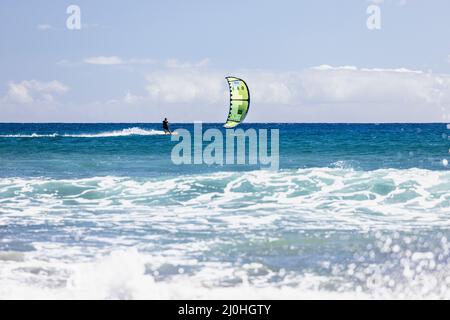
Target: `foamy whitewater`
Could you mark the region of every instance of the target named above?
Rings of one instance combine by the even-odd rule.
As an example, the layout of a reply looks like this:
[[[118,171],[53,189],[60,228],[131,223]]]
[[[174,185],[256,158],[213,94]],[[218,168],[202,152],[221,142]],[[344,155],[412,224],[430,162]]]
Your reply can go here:
[[[132,127],[134,128],[129,128],[115,131],[87,134],[63,134],[61,135],[56,133],[50,134],[39,134],[35,133],[29,134],[12,134],[0,135],[0,138],[43,138],[48,137],[52,138],[60,136],[63,137],[86,138],[116,137],[136,135],[165,135],[164,131],[156,130],[150,129],[152,130],[146,130],[136,127]]]
[[[450,298],[450,170],[443,160],[450,159],[446,124],[338,125],[268,124],[248,125],[243,128],[280,128],[280,171],[267,171],[254,166],[174,166],[170,160],[170,152],[175,143],[162,133],[158,124],[90,124],[0,124],[0,298],[59,299],[193,299],[201,298],[280,299]],[[172,127],[192,129],[192,125],[178,124]],[[210,123],[206,128],[221,126]]]

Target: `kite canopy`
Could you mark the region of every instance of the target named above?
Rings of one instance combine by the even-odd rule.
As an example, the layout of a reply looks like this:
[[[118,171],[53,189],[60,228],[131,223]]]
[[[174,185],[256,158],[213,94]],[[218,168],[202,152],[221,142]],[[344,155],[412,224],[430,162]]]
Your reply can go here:
[[[233,77],[227,77],[226,79],[228,82],[230,90],[230,108],[227,120],[224,126],[226,128],[233,128],[235,127],[244,120],[248,112],[250,104],[250,95],[248,87],[246,83],[241,79]]]

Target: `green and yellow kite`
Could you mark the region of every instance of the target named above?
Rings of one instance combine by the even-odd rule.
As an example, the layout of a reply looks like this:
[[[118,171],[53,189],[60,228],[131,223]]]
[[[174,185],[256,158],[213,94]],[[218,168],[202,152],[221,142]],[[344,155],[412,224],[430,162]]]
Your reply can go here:
[[[224,126],[226,128],[233,128],[235,127],[244,120],[248,112],[250,104],[250,95],[248,87],[246,83],[241,79],[233,77],[225,77],[228,82],[230,90],[230,108],[227,120]]]

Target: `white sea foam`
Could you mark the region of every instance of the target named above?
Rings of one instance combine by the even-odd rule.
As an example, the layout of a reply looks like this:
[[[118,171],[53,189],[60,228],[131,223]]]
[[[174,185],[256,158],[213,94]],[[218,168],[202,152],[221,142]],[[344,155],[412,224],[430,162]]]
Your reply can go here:
[[[142,213],[148,218],[150,212],[155,219],[191,219],[201,219],[206,213],[229,225],[269,226],[279,219],[282,224],[292,215],[301,219],[304,228],[345,228],[357,229],[369,225],[382,228],[414,227],[423,223],[450,226],[450,172],[418,169],[386,169],[371,171],[359,171],[329,168],[311,168],[313,169],[287,170],[278,172],[266,171],[256,171],[239,173],[227,172],[197,175],[187,175],[174,178],[163,178],[137,179],[122,177],[97,177],[84,179],[64,180],[10,178],[0,179],[0,201],[5,203],[1,209],[0,223],[11,214],[25,215],[30,211],[30,218],[38,217],[40,212],[51,212],[55,210],[71,213],[83,210],[101,211],[113,208],[131,215]],[[122,217],[118,214],[114,219]],[[71,207],[64,204],[71,203]]]
[[[264,286],[256,283],[252,284],[247,281],[246,276],[247,272],[256,270],[262,266],[255,264],[247,264],[236,270],[230,266],[213,264],[206,266],[194,276],[184,275],[181,269],[177,269],[174,275],[165,281],[160,281],[148,270],[155,260],[151,255],[140,253],[134,249],[116,251],[90,262],[53,263],[31,259],[20,266],[16,265],[3,266],[3,277],[0,281],[0,298],[5,299],[231,299],[285,299],[344,298],[366,297],[362,294],[329,292],[320,290],[318,284],[327,281],[325,277],[310,275],[299,277],[297,286]],[[227,286],[219,287],[212,285],[212,282],[229,277],[235,277],[239,279],[239,283],[235,286]],[[24,280],[30,277],[30,273],[34,274],[34,284]],[[287,277],[287,282],[293,281]]]
[[[6,236],[0,247],[9,249],[0,255],[0,298],[114,299],[205,298],[217,299],[328,298],[450,298],[450,269],[447,262],[450,258],[450,234],[440,234],[450,228],[450,171],[434,171],[418,169],[385,169],[373,171],[361,171],[336,168],[312,168],[296,170],[237,172],[228,172],[160,178],[100,177],[64,180],[9,178],[0,178],[0,226],[11,234],[21,234],[20,238]],[[289,270],[284,270],[283,262],[288,260]]]
[[[380,264],[363,263],[342,265],[331,265],[329,275],[307,271],[301,273],[282,270],[271,270],[259,263],[249,263],[238,265],[227,263],[191,261],[190,264],[198,266],[198,271],[186,274],[175,256],[170,253],[155,255],[141,252],[135,249],[123,249],[100,255],[88,261],[83,261],[67,258],[63,259],[46,256],[44,252],[30,253],[27,259],[0,264],[0,299],[240,299],[373,299],[450,299],[450,269],[445,262],[438,263],[436,267],[430,267],[434,260],[431,254],[414,253],[412,258],[408,258],[408,253]],[[404,276],[400,279],[386,271],[389,265],[402,264],[398,267],[404,270]],[[171,276],[161,279],[157,276],[165,270],[171,272]],[[68,253],[62,250],[57,252],[68,258]],[[273,278],[280,278],[278,282],[273,282]]]
[[[144,136],[157,135],[165,135],[164,131],[151,129],[143,129],[138,127],[134,127],[121,130],[97,133],[75,134],[60,134],[56,133],[50,134],[39,134],[35,133],[29,134],[20,134],[4,135],[0,135],[0,138],[42,138],[63,137],[86,138],[116,137],[138,135]]]
[[[129,128],[121,130],[114,131],[101,133],[89,134],[65,134],[62,136],[67,137],[83,137],[87,138],[108,137],[117,137],[124,136],[139,135],[143,136],[154,135],[165,135],[164,131],[151,129],[150,130],[144,129],[137,127],[132,127],[134,128]]]
[[[50,134],[41,134],[34,133],[30,134],[18,134],[4,135],[0,135],[0,138],[41,138],[56,137],[60,135],[56,133]]]

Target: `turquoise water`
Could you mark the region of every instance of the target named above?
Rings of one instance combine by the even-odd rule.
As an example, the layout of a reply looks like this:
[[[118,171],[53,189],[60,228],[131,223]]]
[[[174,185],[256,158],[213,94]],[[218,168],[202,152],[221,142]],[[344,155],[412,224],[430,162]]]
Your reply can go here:
[[[2,165],[1,177],[29,177],[76,178],[111,175],[118,176],[144,177],[183,174],[242,170],[247,171],[259,168],[246,165],[241,167],[176,166],[169,161],[172,148],[177,142],[171,142],[169,137],[163,135],[159,124],[0,124],[0,150]],[[445,124],[417,125],[412,124],[372,125],[330,124],[257,124],[241,126],[243,129],[254,128],[280,129],[280,169],[291,169],[326,167],[333,168],[348,167],[356,170],[397,169],[418,168],[430,170],[443,170],[442,161],[447,155],[449,144],[446,134],[450,134]],[[172,129],[181,128],[193,129],[193,124],[174,124]],[[204,130],[222,127],[216,124],[203,124]]]
[[[260,170],[259,165],[174,165],[169,158],[175,143],[162,133],[159,124],[0,124],[0,298],[22,297],[41,298],[214,298],[403,297],[450,297],[449,243],[450,235],[450,172],[446,160],[450,160],[448,130],[446,124],[245,124],[242,128],[280,129],[280,171]],[[172,129],[183,128],[192,130],[192,124],[172,124]],[[217,124],[203,124],[204,129],[221,127]]]

